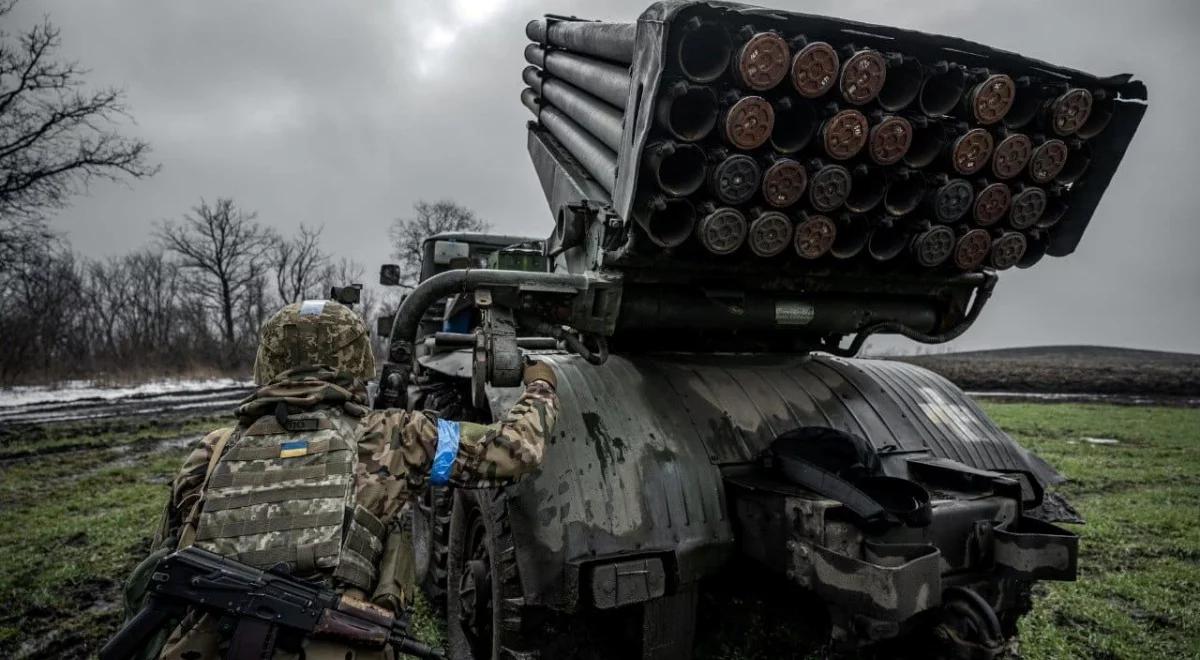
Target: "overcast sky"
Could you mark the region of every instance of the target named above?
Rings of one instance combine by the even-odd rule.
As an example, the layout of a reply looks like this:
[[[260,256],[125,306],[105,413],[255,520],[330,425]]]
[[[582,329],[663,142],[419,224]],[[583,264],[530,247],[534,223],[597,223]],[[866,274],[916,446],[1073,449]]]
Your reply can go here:
[[[546,236],[552,227],[550,215],[525,151],[525,111],[518,101],[525,21],[547,12],[632,21],[646,1],[468,0],[255,1],[237,0],[23,0],[7,27],[13,29],[46,13],[62,30],[65,52],[92,70],[92,82],[123,86],[137,121],[130,131],[149,140],[163,169],[154,179],[123,185],[99,185],[52,221],[80,252],[92,256],[117,254],[146,243],[153,222],[178,217],[203,197],[231,196],[267,223],[288,232],[301,224],[324,225],[327,248],[376,268],[388,255],[386,227],[419,199],[450,198],[469,206],[503,232]],[[970,348],[1052,343],[1093,343],[1200,352],[1200,215],[1194,211],[1200,180],[1200,80],[1195,35],[1200,27],[1200,1],[1151,2],[1010,0],[969,1],[780,0],[774,6],[960,36],[1100,75],[1133,72],[1150,86],[1151,108],[1075,256],[1046,260],[1030,271],[1006,271],[982,320],[955,347]]]

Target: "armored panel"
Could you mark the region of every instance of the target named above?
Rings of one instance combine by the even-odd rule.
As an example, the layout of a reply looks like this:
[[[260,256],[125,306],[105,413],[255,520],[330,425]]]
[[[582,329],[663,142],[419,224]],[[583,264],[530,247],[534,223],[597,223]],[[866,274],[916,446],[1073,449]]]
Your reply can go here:
[[[980,469],[1029,472],[1043,484],[1055,482],[1059,475],[1013,442],[960,390],[931,372],[910,365],[886,361],[768,355],[664,356],[611,357],[603,366],[592,366],[575,357],[551,354],[538,356],[552,363],[558,375],[562,413],[540,472],[511,488],[509,510],[527,599],[552,606],[571,607],[577,601],[580,578],[590,563],[627,556],[666,555],[681,581],[695,580],[717,567],[732,551],[733,538],[720,467],[750,462],[780,434],[804,426],[826,426],[865,437],[882,454],[898,452],[952,459]],[[517,397],[517,389],[491,389],[491,408],[499,415]]]

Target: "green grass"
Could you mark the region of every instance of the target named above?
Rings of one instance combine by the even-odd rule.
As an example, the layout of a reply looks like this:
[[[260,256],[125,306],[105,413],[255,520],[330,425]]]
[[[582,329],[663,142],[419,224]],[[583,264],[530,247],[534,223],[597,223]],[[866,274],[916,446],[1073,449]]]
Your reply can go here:
[[[1072,480],[1060,488],[1088,522],[1074,528],[1081,536],[1080,580],[1073,583],[1046,583],[1033,613],[1021,625],[1022,653],[1028,658],[1200,658],[1200,510],[1200,410],[1188,409],[1086,405],[988,404],[985,410],[1022,444],[1038,453]],[[1082,441],[1084,437],[1116,439],[1116,445],[1097,445]]]
[[[1200,445],[1200,410],[1083,405],[998,403],[984,406],[999,424],[1073,480],[1061,488],[1089,522],[1075,529],[1082,535],[1079,582],[1044,584],[1033,613],[1022,623],[1021,653],[1027,658],[1200,658]],[[217,425],[212,419],[151,425],[62,425],[19,436],[0,437],[0,574],[0,658],[21,657],[21,650],[45,656],[75,656],[94,651],[116,626],[120,616],[120,582],[145,553],[167,493],[167,482],[186,450],[155,451],[156,441],[185,435],[196,436]],[[419,603],[413,627],[427,643],[441,641],[440,625],[424,604]],[[749,658],[763,655],[721,647],[717,655]],[[1091,445],[1083,437],[1114,438],[1117,445]],[[780,631],[756,630],[754,636],[784,638]],[[732,637],[746,639],[747,628]]]

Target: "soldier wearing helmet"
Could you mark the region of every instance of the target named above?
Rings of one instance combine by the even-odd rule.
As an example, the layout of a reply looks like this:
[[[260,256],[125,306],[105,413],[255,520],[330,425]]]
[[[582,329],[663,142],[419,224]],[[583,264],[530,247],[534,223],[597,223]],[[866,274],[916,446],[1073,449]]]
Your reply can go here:
[[[536,361],[524,369],[525,393],[500,421],[487,425],[441,420],[434,413],[368,409],[365,382],[376,375],[367,329],[357,314],[335,301],[312,300],[286,306],[263,325],[254,371],[259,389],[238,405],[236,425],[209,433],[190,454],[174,481],[157,541],[158,551],[139,566],[129,584],[130,598],[135,600],[157,557],[192,544],[258,567],[289,571],[296,576],[326,581],[346,593],[399,612],[410,595],[397,567],[404,542],[395,519],[409,494],[434,482],[487,487],[506,484],[537,468],[557,415],[554,372]],[[161,658],[216,658],[227,641],[213,617],[193,614],[186,617],[162,644]],[[278,640],[274,657],[366,658],[377,652],[352,649],[320,640]],[[126,603],[135,612],[141,603]]]

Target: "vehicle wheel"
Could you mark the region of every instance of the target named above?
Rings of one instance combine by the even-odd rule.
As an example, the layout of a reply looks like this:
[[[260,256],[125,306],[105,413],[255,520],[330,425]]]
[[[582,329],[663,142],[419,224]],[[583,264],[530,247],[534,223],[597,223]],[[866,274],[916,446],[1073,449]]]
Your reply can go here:
[[[534,658],[537,654],[526,651],[522,631],[523,597],[508,520],[503,490],[455,490],[453,496],[453,508],[450,524],[447,582],[447,632],[449,657],[463,660],[488,660],[502,658]]]
[[[412,522],[412,539],[417,583],[431,606],[439,613],[445,613],[446,607],[447,565],[451,508],[453,499],[451,490],[446,488],[429,488],[416,500],[410,509]]]

